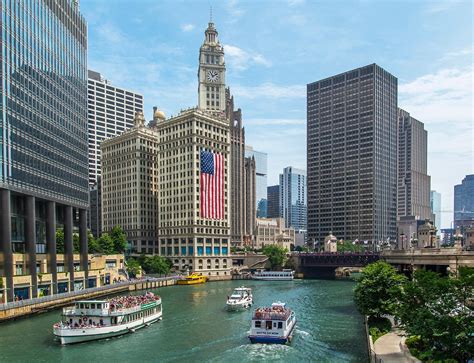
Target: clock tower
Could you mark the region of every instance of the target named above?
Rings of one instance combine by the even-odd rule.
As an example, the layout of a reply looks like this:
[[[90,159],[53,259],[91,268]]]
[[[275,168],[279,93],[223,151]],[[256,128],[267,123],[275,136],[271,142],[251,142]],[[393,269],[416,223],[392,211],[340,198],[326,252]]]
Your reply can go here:
[[[224,50],[218,39],[218,33],[211,19],[205,32],[205,38],[204,42],[200,48],[199,57],[199,63],[198,78],[199,82],[198,89],[198,105],[199,109],[217,112],[225,112],[226,105],[225,92],[225,71]]]

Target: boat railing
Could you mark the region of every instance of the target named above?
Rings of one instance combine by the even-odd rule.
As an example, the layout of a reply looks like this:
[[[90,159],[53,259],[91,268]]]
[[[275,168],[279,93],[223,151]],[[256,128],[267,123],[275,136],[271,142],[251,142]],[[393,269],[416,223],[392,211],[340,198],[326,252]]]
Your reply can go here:
[[[288,310],[280,311],[282,312],[276,311],[260,311],[258,310],[254,313],[253,318],[255,320],[287,320],[290,315],[290,311]]]
[[[138,305],[133,307],[127,308],[119,308],[110,311],[110,315],[114,316],[127,314],[131,313],[138,312],[141,310],[141,305]]]

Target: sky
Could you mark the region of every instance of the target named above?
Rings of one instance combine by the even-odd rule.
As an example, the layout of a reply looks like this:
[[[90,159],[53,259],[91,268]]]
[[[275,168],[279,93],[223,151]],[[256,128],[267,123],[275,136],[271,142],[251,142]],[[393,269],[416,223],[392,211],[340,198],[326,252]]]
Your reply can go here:
[[[473,94],[473,6],[471,1],[411,1],[329,0],[324,1],[300,0],[216,0],[212,1],[142,0],[81,0],[80,8],[88,23],[88,68],[99,72],[114,85],[136,91],[144,96],[146,118],[151,120],[152,106],[158,106],[169,117],[197,104],[197,76],[199,48],[203,41],[212,6],[213,19],[225,52],[227,86],[231,89],[236,107],[241,107],[246,131],[246,143],[268,154],[268,185],[278,184],[278,174],[288,165],[306,169],[306,84],[365,65],[376,63],[397,77],[399,86],[398,105],[422,122],[428,132],[428,172],[431,177],[431,189],[442,193],[442,227],[449,227],[452,219],[454,185],[459,184],[465,175],[474,173]]]

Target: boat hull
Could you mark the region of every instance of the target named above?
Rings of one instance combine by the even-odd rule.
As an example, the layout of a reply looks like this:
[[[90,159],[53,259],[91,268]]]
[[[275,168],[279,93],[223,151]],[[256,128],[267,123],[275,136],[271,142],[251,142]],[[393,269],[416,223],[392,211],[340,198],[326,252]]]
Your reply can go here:
[[[188,285],[201,284],[206,283],[207,280],[204,276],[202,279],[196,280],[178,280],[177,283],[179,285]]]
[[[249,335],[248,337],[253,345],[254,343],[267,344],[285,344],[291,342],[292,337],[294,330],[296,326],[296,319],[293,324],[289,330],[289,333],[285,336],[274,337],[270,336],[260,335],[262,336],[253,335]]]
[[[162,312],[156,314],[144,319],[126,324],[107,327],[95,328],[85,328],[67,329],[55,328],[53,332],[56,338],[64,345],[79,343],[110,338],[126,334],[149,325],[157,321],[162,319]]]
[[[227,303],[226,306],[227,310],[230,311],[235,311],[244,310],[252,306],[252,301],[249,301],[241,304],[231,304]]]
[[[251,277],[255,280],[259,280],[274,281],[290,281],[294,279],[295,278],[291,276],[287,277],[272,277],[256,276]]]

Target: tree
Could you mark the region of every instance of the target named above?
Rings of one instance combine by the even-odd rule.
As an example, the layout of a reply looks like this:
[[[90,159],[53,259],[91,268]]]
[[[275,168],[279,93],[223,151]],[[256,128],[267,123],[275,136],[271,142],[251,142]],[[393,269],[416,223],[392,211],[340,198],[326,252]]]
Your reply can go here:
[[[56,252],[57,254],[61,254],[65,253],[65,243],[64,230],[62,229],[57,229],[56,232]]]
[[[287,257],[286,255],[288,251],[284,248],[277,245],[268,245],[263,248],[263,254],[267,256],[269,260],[271,267],[272,270],[280,268],[285,264]]]
[[[354,299],[357,307],[361,314],[379,318],[384,314],[394,314],[397,303],[397,298],[399,297],[402,285],[406,280],[405,276],[398,274],[392,266],[382,261],[378,261],[367,266],[363,269],[354,292]]]
[[[74,233],[73,236],[73,252],[75,253],[79,253],[80,251],[80,239],[78,234],[76,233]]]
[[[141,274],[141,270],[142,270],[141,266],[137,259],[133,258],[131,258],[126,261],[127,270],[129,274],[131,277],[135,277]]]
[[[98,243],[100,250],[101,253],[103,253],[107,255],[114,254],[115,250],[114,249],[114,244],[112,239],[108,233],[103,233],[99,239],[98,238]]]
[[[155,256],[150,257],[146,257],[142,266],[146,273],[155,274],[168,274],[170,271],[170,266],[171,268],[170,262],[166,259],[160,256],[155,255]]]
[[[99,246],[98,239],[97,241],[89,230],[88,232],[88,253],[92,253],[92,254],[96,253],[100,253],[101,251],[100,244]]]
[[[407,333],[414,336],[419,336],[416,347],[420,352],[419,357],[423,360],[442,360],[453,357],[459,361],[467,361],[474,350],[474,340],[472,336],[474,329],[474,311],[467,306],[469,300],[474,294],[474,270],[465,268],[459,270],[459,278],[443,277],[431,271],[418,270],[414,273],[413,280],[408,282],[404,285],[400,299],[400,303],[397,314]]]
[[[121,226],[116,225],[118,226],[113,227],[112,232],[111,230],[110,237],[112,238],[114,246],[114,251],[117,253],[122,253],[125,251],[127,244],[127,240],[126,235],[121,227]]]

